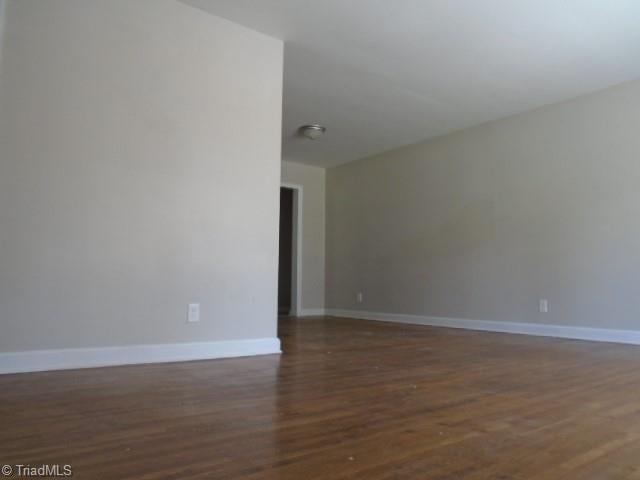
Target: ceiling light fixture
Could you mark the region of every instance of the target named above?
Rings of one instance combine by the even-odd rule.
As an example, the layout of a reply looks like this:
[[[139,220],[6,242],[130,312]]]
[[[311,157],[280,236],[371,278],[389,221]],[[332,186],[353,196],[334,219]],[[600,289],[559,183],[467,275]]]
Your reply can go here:
[[[318,124],[311,124],[307,125],[299,127],[299,132],[305,137],[311,140],[316,140],[326,132],[326,127]]]

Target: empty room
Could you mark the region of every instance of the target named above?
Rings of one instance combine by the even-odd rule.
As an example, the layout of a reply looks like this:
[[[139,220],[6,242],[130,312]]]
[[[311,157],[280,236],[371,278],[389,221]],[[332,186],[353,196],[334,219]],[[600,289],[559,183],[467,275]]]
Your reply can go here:
[[[284,480],[640,480],[640,1],[631,0],[0,0],[0,470],[4,478]]]

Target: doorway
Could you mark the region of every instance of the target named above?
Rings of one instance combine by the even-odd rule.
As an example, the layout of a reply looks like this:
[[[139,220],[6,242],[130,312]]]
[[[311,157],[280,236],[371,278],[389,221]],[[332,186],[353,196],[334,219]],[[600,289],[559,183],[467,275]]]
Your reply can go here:
[[[300,250],[300,234],[301,230],[300,215],[302,194],[301,187],[290,185],[283,185],[280,190],[279,254],[278,271],[278,315],[292,315],[297,316],[301,305],[299,284],[300,280],[300,264],[299,260]]]

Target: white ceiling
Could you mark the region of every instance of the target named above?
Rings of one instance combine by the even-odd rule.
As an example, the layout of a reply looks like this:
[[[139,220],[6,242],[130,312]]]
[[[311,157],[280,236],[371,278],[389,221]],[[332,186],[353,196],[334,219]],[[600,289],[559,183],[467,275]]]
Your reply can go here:
[[[289,160],[321,166],[332,166],[452,131],[577,96],[640,77],[640,0],[183,0],[192,5],[285,41],[283,156]],[[312,142],[296,136],[297,127],[315,121],[328,127],[326,136]]]

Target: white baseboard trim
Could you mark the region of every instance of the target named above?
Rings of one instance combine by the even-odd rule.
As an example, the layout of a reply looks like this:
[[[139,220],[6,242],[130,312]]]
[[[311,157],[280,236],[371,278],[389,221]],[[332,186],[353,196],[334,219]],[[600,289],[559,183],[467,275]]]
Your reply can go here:
[[[474,330],[561,338],[605,342],[640,345],[640,331],[630,330],[620,330],[556,325],[493,321],[462,319],[443,317],[424,316],[334,309],[327,309],[327,315],[350,318],[421,325]]]
[[[317,309],[303,309],[298,316],[300,317],[317,316],[324,316],[325,314],[325,309],[321,308]]]
[[[279,338],[260,338],[255,339],[210,342],[140,345],[112,347],[44,350],[0,353],[0,374],[86,368],[122,365],[173,362],[225,358],[281,353]]]

